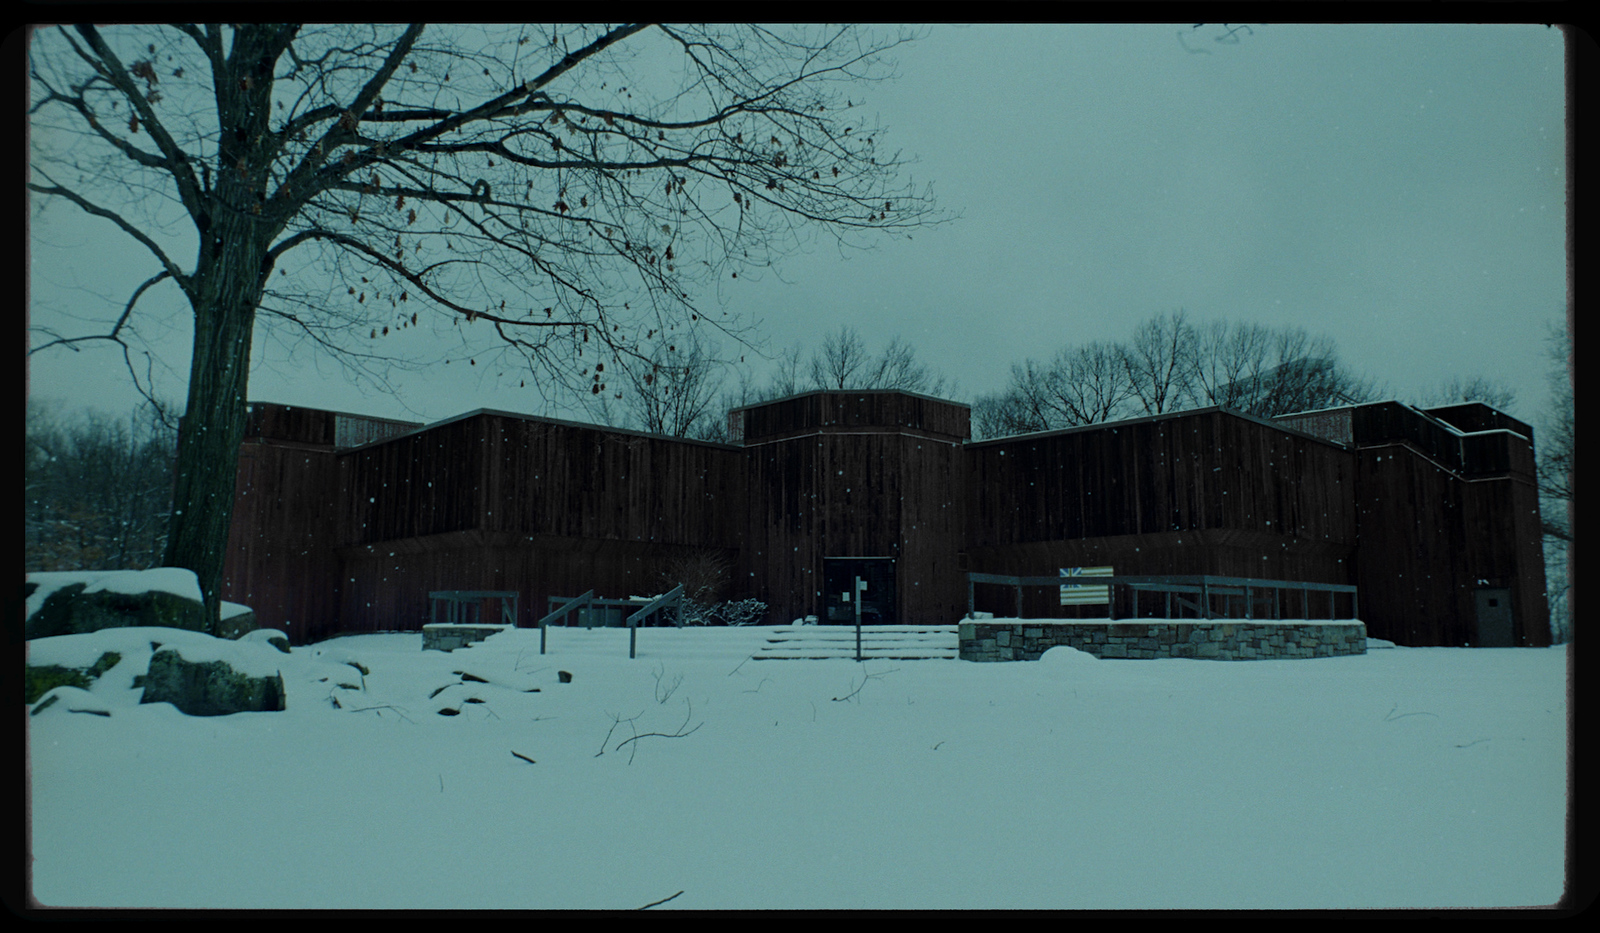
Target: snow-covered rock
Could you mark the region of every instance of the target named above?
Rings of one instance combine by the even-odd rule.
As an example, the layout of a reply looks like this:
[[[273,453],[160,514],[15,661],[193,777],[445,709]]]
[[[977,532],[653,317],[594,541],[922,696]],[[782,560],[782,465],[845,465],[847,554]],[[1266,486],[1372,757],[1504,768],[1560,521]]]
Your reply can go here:
[[[26,619],[24,636],[28,639],[92,632],[107,628],[137,626],[206,631],[206,617],[198,580],[192,571],[173,568],[160,568],[143,571],[113,571],[66,573],[32,573],[25,576]]]
[[[1058,645],[1045,651],[1039,658],[1039,663],[1054,666],[1064,666],[1084,664],[1100,664],[1100,659],[1089,653],[1066,645]]]
[[[212,640],[213,644],[199,643],[163,646],[152,655],[144,684],[142,703],[168,702],[187,715],[209,716],[256,711],[278,711],[286,708],[282,673],[265,663],[259,653],[226,641]]]
[[[244,634],[237,640],[248,643],[268,643],[283,653],[291,653],[290,644],[286,635],[282,631],[271,629],[255,629]]]

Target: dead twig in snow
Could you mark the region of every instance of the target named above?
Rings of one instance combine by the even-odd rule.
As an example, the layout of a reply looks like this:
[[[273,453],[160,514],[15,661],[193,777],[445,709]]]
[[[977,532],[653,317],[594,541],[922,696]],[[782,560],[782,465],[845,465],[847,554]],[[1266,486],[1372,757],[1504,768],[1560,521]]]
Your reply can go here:
[[[898,668],[876,673],[864,674],[861,684],[857,685],[850,693],[842,697],[836,697],[832,698],[833,701],[838,702],[848,701],[856,697],[868,681],[876,679],[880,679],[890,673],[897,672]]]
[[[1394,713],[1398,707],[1397,703],[1385,717],[1383,721],[1388,722],[1411,716],[1420,715],[1427,715],[1439,718],[1436,714],[1424,711],[1407,713],[1396,716]]]
[[[512,755],[531,764],[536,764],[536,761],[530,757],[520,754],[514,750],[510,750]]]
[[[686,696],[687,711],[684,723],[673,733],[654,732],[641,734],[636,732],[632,737],[619,741],[618,745],[614,747],[613,751],[619,751],[622,746],[634,743],[640,738],[651,737],[677,738],[686,736],[698,730],[704,723],[697,724],[691,729],[684,730],[692,716],[692,703]],[[629,764],[631,764],[637,749],[637,744],[630,751]]]
[[[390,704],[377,704],[372,706],[362,707],[350,707],[349,711],[353,712],[376,711],[387,709],[394,712],[407,722],[415,724],[402,710]],[[381,719],[381,712],[379,712],[380,717]]]
[[[727,676],[731,676],[739,671],[742,667],[744,663],[748,662],[751,658],[748,657],[743,660],[740,663],[734,670],[729,672]]]
[[[653,672],[656,683],[655,694],[658,704],[665,704],[683,682],[683,674],[677,674],[671,683],[664,687],[662,682],[665,675],[664,665],[658,664]]]
[[[662,899],[642,906],[636,909],[642,910],[665,903],[681,895],[684,891],[680,890],[680,891],[668,897]]]
[[[605,753],[605,746],[618,727],[623,722],[627,722],[632,726],[638,718],[643,717],[644,711],[641,711],[641,713],[634,717],[625,719],[615,714],[607,713],[612,719],[612,726],[603,740],[599,752],[593,757],[599,757]],[[637,736],[637,731],[635,726],[634,731],[635,736]]]

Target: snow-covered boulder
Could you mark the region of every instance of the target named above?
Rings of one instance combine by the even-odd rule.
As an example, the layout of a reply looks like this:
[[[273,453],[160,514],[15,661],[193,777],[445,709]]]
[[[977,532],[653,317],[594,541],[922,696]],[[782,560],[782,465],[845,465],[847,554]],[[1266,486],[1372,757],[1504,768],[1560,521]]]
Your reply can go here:
[[[225,715],[238,712],[277,711],[287,708],[282,673],[264,662],[258,648],[219,641],[212,643],[194,643],[164,646],[155,651],[143,683],[144,691],[141,703],[168,702],[186,714],[197,716]]]
[[[268,643],[282,653],[291,653],[290,643],[285,633],[281,631],[272,629],[254,629],[240,636],[237,640],[247,643]]]
[[[220,621],[217,635],[224,638],[239,639],[255,631],[259,624],[252,610],[247,606],[231,602],[223,601],[220,610]],[[283,650],[288,651],[286,646]]]
[[[1051,667],[1074,667],[1082,665],[1096,665],[1100,663],[1100,659],[1089,653],[1066,645],[1057,645],[1044,651],[1039,660],[1041,664]]]
[[[193,571],[174,568],[159,568],[145,571],[116,571],[26,574],[24,592],[26,603],[25,639],[92,632],[117,627],[158,627],[206,631],[206,616],[198,581]]]

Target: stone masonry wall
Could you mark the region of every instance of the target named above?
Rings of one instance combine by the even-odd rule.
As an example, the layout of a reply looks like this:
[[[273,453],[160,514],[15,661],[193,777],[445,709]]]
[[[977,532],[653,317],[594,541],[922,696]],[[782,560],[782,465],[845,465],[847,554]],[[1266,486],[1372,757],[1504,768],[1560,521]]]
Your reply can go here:
[[[1360,621],[1302,622],[1230,620],[1198,621],[1137,620],[1133,621],[1085,620],[962,620],[959,625],[959,658],[974,661],[1037,660],[1048,648],[1066,645],[1101,658],[1192,658],[1230,660],[1325,657],[1366,653],[1366,629]]]

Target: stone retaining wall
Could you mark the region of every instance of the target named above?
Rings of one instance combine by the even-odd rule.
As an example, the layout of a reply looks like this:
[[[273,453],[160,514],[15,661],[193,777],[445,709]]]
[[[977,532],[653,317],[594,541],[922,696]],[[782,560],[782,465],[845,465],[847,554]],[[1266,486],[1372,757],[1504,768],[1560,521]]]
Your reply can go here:
[[[1325,622],[1230,620],[1200,621],[1137,620],[1133,621],[1087,620],[962,620],[959,625],[959,658],[974,661],[1037,660],[1048,648],[1065,645],[1102,658],[1193,658],[1227,660],[1324,657],[1366,653],[1365,624],[1356,620]]]

